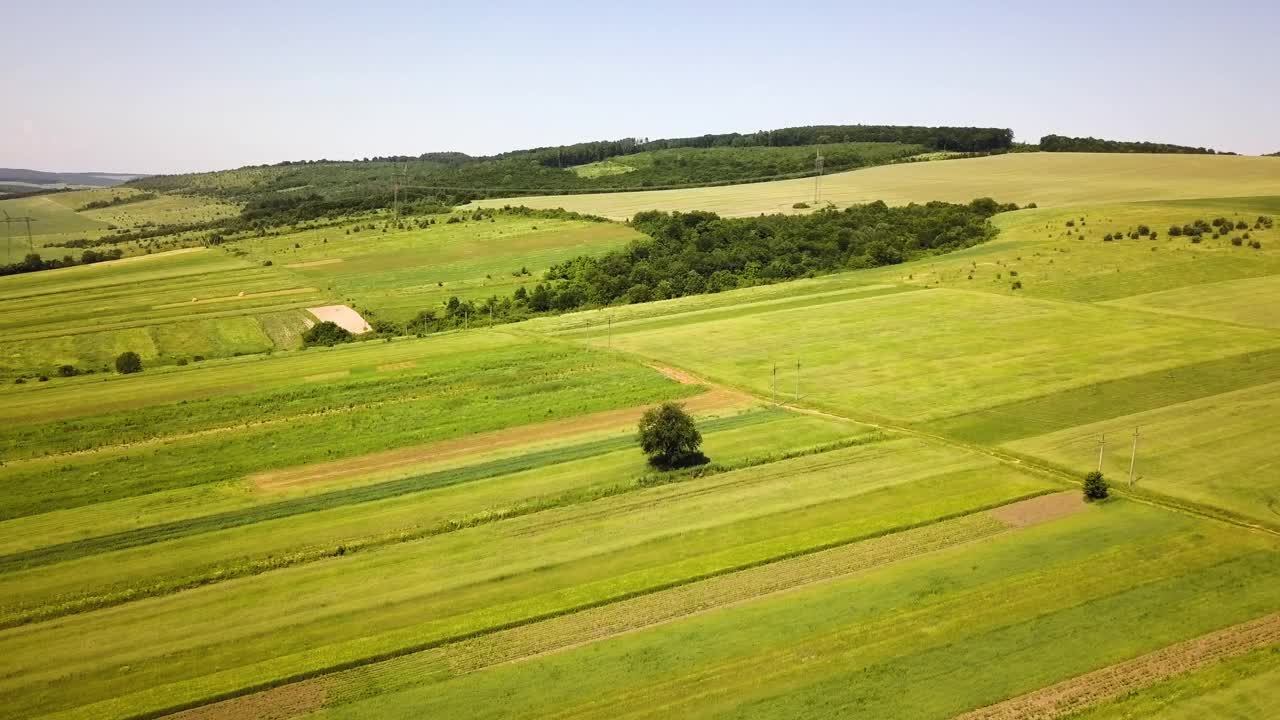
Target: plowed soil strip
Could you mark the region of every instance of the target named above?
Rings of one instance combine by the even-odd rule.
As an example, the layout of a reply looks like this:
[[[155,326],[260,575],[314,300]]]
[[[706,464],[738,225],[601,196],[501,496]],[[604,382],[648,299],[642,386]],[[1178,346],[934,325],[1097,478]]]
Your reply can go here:
[[[291,715],[277,714],[290,697],[313,697],[310,693],[289,689],[323,682],[327,705],[345,704],[375,694],[555,653],[803,587],[844,577],[912,557],[989,538],[1017,528],[1053,519],[1061,514],[1026,512],[1027,522],[1017,525],[1000,520],[995,511],[976,513],[938,523],[805,554],[677,586],[644,595],[484,635],[247,696],[226,700],[178,715],[185,720],[279,720],[315,709],[312,705]],[[1039,497],[1000,507],[998,511],[1038,502]]]
[[[1106,700],[1154,685],[1171,677],[1232,657],[1280,642],[1280,613],[1275,613],[1186,641],[983,708],[958,716],[956,720],[1048,720],[1065,716]]]

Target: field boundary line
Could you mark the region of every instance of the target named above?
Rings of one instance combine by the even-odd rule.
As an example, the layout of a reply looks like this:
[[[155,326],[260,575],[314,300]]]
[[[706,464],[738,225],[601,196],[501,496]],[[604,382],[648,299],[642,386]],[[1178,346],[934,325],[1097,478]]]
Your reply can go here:
[[[990,511],[1062,492],[1054,489],[1045,489],[914,523],[897,526],[855,537],[832,541],[653,586],[527,618],[337,664],[331,667],[309,671],[168,708],[129,715],[125,720],[149,720],[171,714],[233,700],[295,684],[402,658],[431,650],[438,650],[543,623],[650,597],[665,592],[687,588],[705,582],[762,569],[786,561],[812,557],[823,553],[937,528],[948,523],[985,520],[992,524],[992,532],[864,568],[779,589],[733,603],[738,604],[820,583],[849,577],[902,560],[915,558],[1015,532],[1030,526],[1017,526],[991,515]],[[684,614],[666,621],[650,623],[628,631],[633,632],[679,620],[693,614]],[[476,668],[471,671],[527,659],[520,657]],[[622,634],[615,633],[607,636],[576,643],[575,647]],[[558,647],[539,654],[549,654],[570,648]],[[714,610],[722,606],[705,609]]]
[[[1280,613],[1273,613],[1181,642],[1020,695],[992,705],[955,716],[954,720],[1050,720],[1074,713],[1101,702],[1146,688],[1173,677],[1280,642]]]

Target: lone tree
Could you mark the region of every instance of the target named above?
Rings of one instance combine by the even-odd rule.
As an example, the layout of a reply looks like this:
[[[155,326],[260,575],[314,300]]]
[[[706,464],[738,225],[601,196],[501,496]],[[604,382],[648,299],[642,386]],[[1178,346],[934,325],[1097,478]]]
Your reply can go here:
[[[140,356],[136,352],[130,351],[126,351],[117,356],[115,360],[115,367],[118,373],[123,374],[129,374],[139,372],[143,369]]]
[[[1098,471],[1091,471],[1086,476],[1084,481],[1083,490],[1084,496],[1087,501],[1101,500],[1107,498],[1109,494],[1109,486],[1102,473]]]
[[[699,450],[702,438],[692,419],[679,404],[669,402],[645,412],[639,423],[639,439],[641,448],[649,457],[649,462],[652,466],[665,470],[705,464],[709,459]]]

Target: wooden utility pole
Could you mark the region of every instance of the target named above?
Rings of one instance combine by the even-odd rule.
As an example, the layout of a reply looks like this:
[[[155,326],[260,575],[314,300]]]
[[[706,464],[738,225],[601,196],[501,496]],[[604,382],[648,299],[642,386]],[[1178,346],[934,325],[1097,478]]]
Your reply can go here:
[[[1129,486],[1133,487],[1135,483],[1136,453],[1138,445],[1139,435],[1139,428],[1135,427],[1133,435],[1133,443],[1131,453],[1131,460],[1129,472]]]
[[[1098,464],[1097,468],[1098,472],[1102,472],[1104,450],[1105,448],[1105,433],[1100,437],[1098,449]]]
[[[773,365],[772,386],[773,402],[776,407],[778,405],[777,382],[777,364],[775,361]]]
[[[798,358],[796,361],[795,396],[795,402],[798,403],[800,399],[800,362]]]

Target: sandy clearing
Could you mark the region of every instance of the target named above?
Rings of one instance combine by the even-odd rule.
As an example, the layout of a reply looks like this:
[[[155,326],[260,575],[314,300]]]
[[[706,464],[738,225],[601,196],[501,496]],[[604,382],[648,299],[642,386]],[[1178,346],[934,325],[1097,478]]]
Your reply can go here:
[[[276,492],[334,482],[366,474],[404,469],[412,466],[449,460],[476,453],[507,449],[522,445],[555,440],[597,431],[629,429],[651,405],[601,412],[568,419],[527,425],[410,447],[384,451],[335,461],[261,473],[250,477],[250,481],[259,491]],[[685,400],[685,407],[695,414],[750,407],[758,402],[748,396],[724,390],[713,390]]]
[[[317,288],[307,287],[303,288],[292,288],[252,293],[240,293],[235,295],[219,296],[207,298],[194,298],[190,301],[170,303],[152,306],[155,310],[185,307],[192,305],[199,305],[250,300],[256,299],[314,293],[318,292]]]
[[[954,720],[1049,720],[1077,712],[1086,707],[1151,686],[1171,677],[1232,657],[1280,642],[1280,612],[1213,632],[1001,702],[959,716]]]
[[[993,509],[988,512],[998,520],[1013,527],[1019,528],[1042,523],[1079,512],[1088,507],[1079,491],[1072,490],[1041,496]]]
[[[285,264],[284,267],[291,268],[304,268],[330,265],[344,262],[344,258],[330,258],[325,259]]]
[[[413,368],[416,367],[417,363],[414,359],[405,361],[380,365],[376,367],[376,372],[387,372]]]
[[[373,328],[353,309],[345,305],[332,305],[309,308],[307,310],[321,322],[333,322],[343,328],[355,334],[365,333]]]

